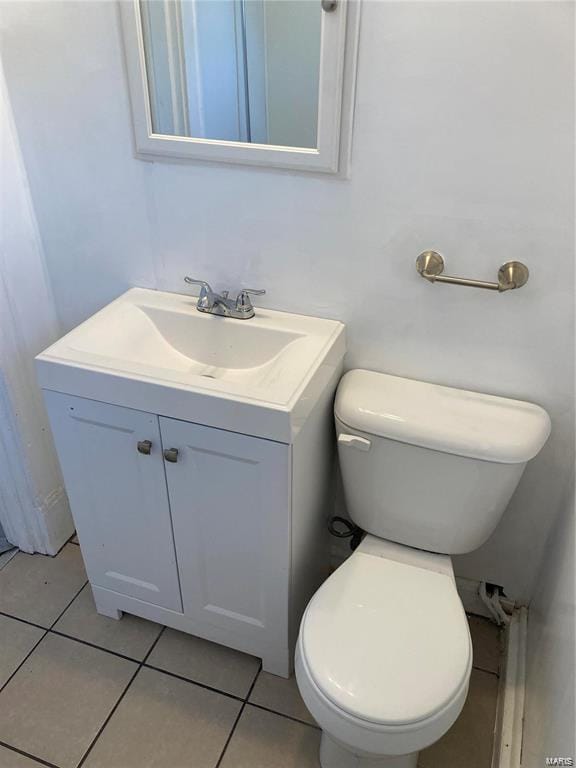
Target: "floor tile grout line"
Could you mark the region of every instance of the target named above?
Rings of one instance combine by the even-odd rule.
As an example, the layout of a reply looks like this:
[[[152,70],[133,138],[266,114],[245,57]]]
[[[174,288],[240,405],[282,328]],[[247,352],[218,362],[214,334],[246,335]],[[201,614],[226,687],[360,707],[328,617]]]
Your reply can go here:
[[[235,732],[241,717],[247,705],[248,700],[256,684],[256,682],[260,674],[262,667],[262,663],[260,662],[259,668],[249,689],[247,695],[242,704],[221,752],[220,756],[214,768],[220,768],[222,762],[224,758],[229,745]]]
[[[72,604],[90,581],[86,580],[81,587],[75,594],[55,620],[51,624],[48,629],[51,630],[54,628],[57,623]]]
[[[149,663],[143,663],[144,667],[196,686],[212,692],[243,703],[248,704],[257,708],[301,724],[318,729],[318,725],[274,709],[268,706],[251,701],[249,698],[254,688],[261,671],[260,667],[248,691],[247,695],[243,698],[236,695],[215,687],[161,668]]]
[[[258,704],[252,701],[246,701],[245,703],[251,706],[256,708],[279,716],[289,720],[296,723],[308,726],[317,730],[321,730],[321,727],[317,724],[311,723],[301,719],[273,709],[264,705]]]
[[[51,629],[47,631],[51,634],[68,639],[81,644],[104,652],[119,658],[139,664],[141,663],[141,659],[135,658],[96,644],[71,635],[56,629]]]
[[[89,582],[90,580],[86,579],[79,590],[78,590],[56,618],[47,628],[43,626],[22,618],[0,611],[0,615],[4,615],[35,627],[45,630],[47,632],[51,630],[72,604]],[[59,551],[60,552],[66,545],[67,541]],[[33,554],[39,554],[38,552]],[[53,556],[57,558],[57,555]]]
[[[51,627],[57,622],[84,588],[88,582],[87,580],[79,591],[78,590],[74,596],[52,624],[50,628],[43,627],[7,614],[1,613],[1,615],[6,615],[10,618],[20,621],[25,624],[42,630],[43,634],[33,646],[6,680],[0,687],[0,694],[5,691],[7,687],[15,676],[48,635],[51,631]],[[34,759],[39,760],[44,764],[52,768],[53,764],[47,762],[37,757],[31,755]],[[16,751],[22,751],[17,749],[13,748]]]
[[[0,740],[0,746],[26,757],[36,762],[41,765],[47,766],[47,768],[60,768],[57,765],[35,755],[13,746]]]
[[[243,700],[246,702],[249,700],[250,695],[251,695],[262,672],[262,662],[261,659],[257,670],[253,680],[250,686],[246,695]]]
[[[261,665],[245,697],[240,696],[199,681],[157,666],[144,660],[149,657],[154,646],[151,646],[143,660],[132,657],[74,636],[56,629],[50,629],[1,611],[0,616],[5,616],[43,631],[42,640],[48,633],[71,640],[130,662],[136,663],[150,669],[221,695],[234,700],[247,703],[264,710],[312,727],[317,727],[315,725],[267,706],[248,700],[262,671]],[[166,627],[162,626],[158,639]],[[480,671],[491,673],[487,670],[481,669]]]
[[[124,690],[114,705],[85,752],[75,768],[81,768],[102,734],[123,700],[137,676],[143,667],[145,662],[165,631],[166,627],[164,625],[141,662],[139,662],[137,667]]]
[[[263,671],[261,663],[260,667],[249,690],[244,702],[252,706],[270,713],[278,715],[287,719],[317,729],[321,727],[317,725],[279,711],[265,705],[259,704],[250,700],[250,698],[260,676]]]
[[[163,625],[157,637],[151,645],[149,649],[145,655],[141,663],[141,666],[144,666],[155,647],[164,633],[166,629],[166,625]]]
[[[232,726],[231,730],[226,740],[221,753],[215,766],[215,768],[220,768],[231,740],[235,732],[240,719],[245,708],[247,703],[246,701],[241,703],[240,708]]]
[[[42,642],[49,633],[51,628],[59,619],[68,608],[88,582],[87,580],[79,591],[78,591],[53,623],[49,629],[20,619],[16,619],[22,622],[43,630],[43,634],[21,661],[5,682],[0,687],[0,694],[4,691],[14,677]]]
[[[20,550],[16,547],[14,549],[3,552],[0,556],[0,572],[14,559],[14,557],[18,554]],[[6,555],[10,555],[10,557],[5,557]]]
[[[245,703],[257,708],[280,716],[295,722],[309,726],[317,729],[321,728],[317,724],[313,724],[266,706],[249,700],[250,698],[259,678],[263,671],[261,663],[252,684],[244,701]]]
[[[115,703],[94,737],[79,761],[76,768],[80,768],[88,757],[110,720],[118,708],[139,672],[143,665],[138,664],[133,674],[118,699]]]
[[[36,628],[43,630],[44,632],[48,632],[49,628],[31,621],[9,613],[4,611],[0,611],[0,615],[17,621]]]
[[[190,678],[184,676],[156,666],[155,665],[143,662],[142,665],[146,668],[166,675],[171,677],[207,690],[224,696],[240,702],[246,702],[245,698],[236,695]]]
[[[53,634],[105,652],[128,661],[139,663],[143,660],[126,655],[108,648],[74,636],[54,628],[55,624],[50,628],[35,623],[0,610],[0,616],[6,617],[24,624],[41,630],[46,634]],[[61,616],[56,620],[56,624],[60,620]]]
[[[33,646],[6,680],[0,687],[0,694],[5,690],[11,681],[44,639],[48,634],[48,630],[44,629],[43,634]]]
[[[123,692],[96,735],[76,768],[81,767],[109,721],[129,689],[140,670],[145,667],[152,670],[197,686],[242,703],[241,707],[216,766],[219,767],[241,716],[247,704],[256,708],[312,728],[318,729],[318,726],[256,703],[249,700],[262,670],[261,663],[249,688],[245,698],[241,697],[154,666],[146,662],[167,627],[163,626],[149,649],[141,661],[123,655],[94,644],[73,637],[53,629],[47,629],[24,620],[16,619],[44,631],[42,636],[18,666],[0,689],[0,693],[37,647],[48,634],[53,634],[108,653],[127,661],[138,664],[138,666]],[[51,768],[57,767],[33,755],[22,752],[32,758],[40,761]],[[79,590],[77,594],[56,620],[56,623],[82,590]]]

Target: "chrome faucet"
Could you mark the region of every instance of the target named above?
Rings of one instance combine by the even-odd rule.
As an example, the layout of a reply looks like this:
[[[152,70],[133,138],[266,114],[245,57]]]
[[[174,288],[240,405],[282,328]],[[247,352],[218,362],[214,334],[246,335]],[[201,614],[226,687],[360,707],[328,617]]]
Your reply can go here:
[[[240,290],[235,299],[229,298],[229,291],[223,291],[219,293],[214,292],[211,287],[206,281],[193,279],[187,276],[183,280],[188,284],[201,286],[200,292],[197,304],[198,311],[210,314],[237,319],[249,319],[253,317],[255,312],[249,295],[263,295],[266,291],[262,289],[244,289]]]

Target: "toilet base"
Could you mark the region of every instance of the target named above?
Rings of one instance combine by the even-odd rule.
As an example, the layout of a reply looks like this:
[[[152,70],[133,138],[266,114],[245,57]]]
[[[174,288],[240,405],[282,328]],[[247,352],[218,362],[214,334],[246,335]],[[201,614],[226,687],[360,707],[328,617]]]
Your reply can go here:
[[[418,752],[404,755],[371,757],[373,756],[355,754],[339,744],[323,731],[321,739],[320,754],[320,763],[322,768],[417,768]]]

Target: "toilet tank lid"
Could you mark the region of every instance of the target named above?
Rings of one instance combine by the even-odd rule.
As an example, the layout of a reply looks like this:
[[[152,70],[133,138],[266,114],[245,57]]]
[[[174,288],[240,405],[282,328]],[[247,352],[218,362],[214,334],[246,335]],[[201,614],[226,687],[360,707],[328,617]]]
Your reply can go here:
[[[335,403],[335,416],[348,427],[374,435],[455,455],[493,462],[514,464],[526,462],[538,454],[550,434],[550,419],[546,411],[539,406],[528,402],[453,388],[365,370],[352,370],[345,374],[339,385]]]

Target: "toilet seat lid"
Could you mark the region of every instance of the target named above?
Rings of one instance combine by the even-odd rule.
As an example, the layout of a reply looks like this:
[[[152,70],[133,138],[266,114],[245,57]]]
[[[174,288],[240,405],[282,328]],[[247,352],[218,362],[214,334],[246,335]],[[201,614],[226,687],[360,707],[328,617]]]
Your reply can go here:
[[[468,681],[472,660],[471,643],[467,620],[451,575],[357,551],[320,588],[308,606],[301,626],[301,649],[311,676],[324,695],[345,712],[371,722],[386,725],[408,725],[432,717],[451,702]]]

